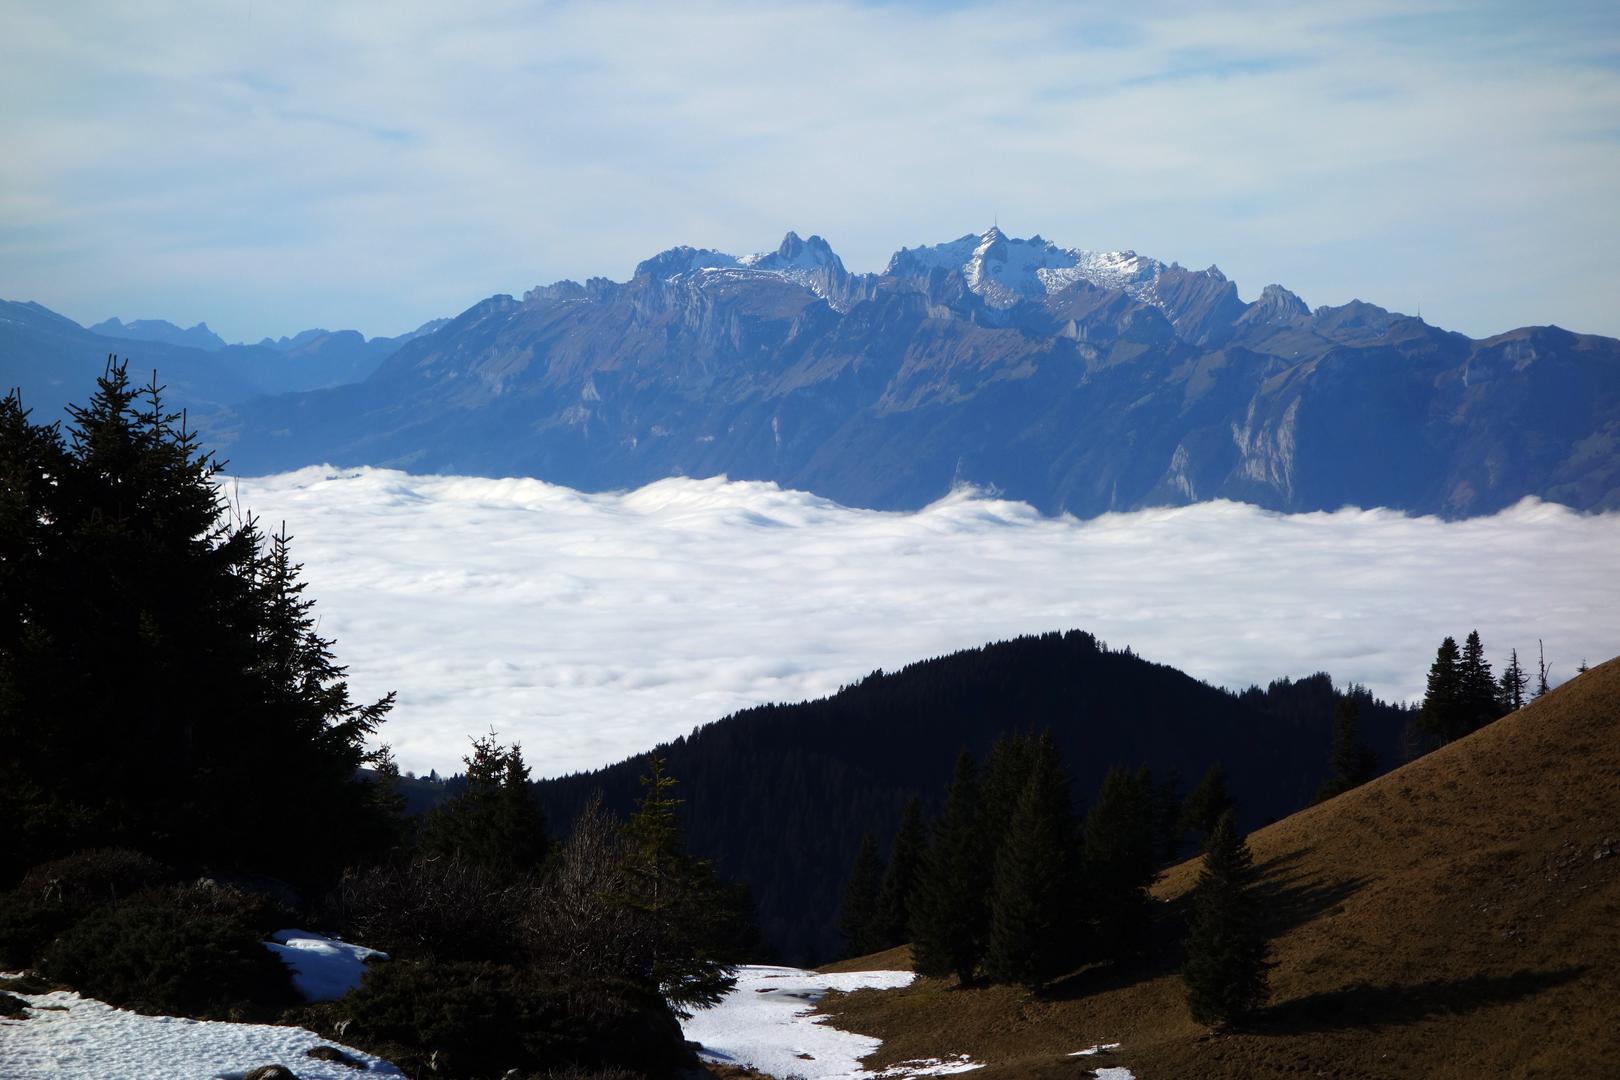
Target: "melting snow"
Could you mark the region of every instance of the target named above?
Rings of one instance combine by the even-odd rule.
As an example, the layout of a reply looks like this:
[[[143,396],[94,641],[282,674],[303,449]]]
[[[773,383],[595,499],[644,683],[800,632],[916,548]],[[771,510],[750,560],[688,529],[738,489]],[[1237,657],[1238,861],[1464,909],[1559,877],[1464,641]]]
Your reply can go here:
[[[1096,1080],[1135,1080],[1134,1074],[1129,1069],[1122,1067],[1110,1067],[1101,1069],[1095,1071]]]
[[[1103,1053],[1111,1052],[1117,1049],[1123,1044],[1117,1042],[1106,1044],[1098,1044],[1083,1050],[1073,1052],[1068,1056],[1091,1056]]]
[[[876,1073],[862,1068],[859,1061],[879,1049],[880,1039],[838,1030],[813,1013],[815,1005],[829,990],[890,989],[908,986],[915,977],[911,972],[888,971],[824,974],[786,967],[748,966],[738,968],[736,987],[714,1008],[698,1012],[682,1025],[687,1038],[701,1044],[700,1056],[711,1062],[747,1065],[777,1077],[799,1076],[807,1080],[889,1080],[959,1073],[981,1067],[965,1058],[907,1061]]]
[[[34,995],[6,989],[30,1005],[26,1020],[0,1020],[0,1075],[9,1080],[58,1080],[65,1077],[94,1077],[98,1080],[236,1080],[252,1069],[269,1064],[281,1064],[303,1080],[356,1080],[373,1077],[403,1077],[401,1070],[381,1059],[331,1041],[303,1028],[139,1015],[65,990]],[[365,1071],[356,1071],[340,1063],[305,1057],[306,1050],[322,1045],[336,1047],[365,1064]]]
[[[312,932],[290,929],[275,932],[264,945],[273,952],[291,969],[294,986],[307,1002],[336,1000],[358,986],[369,958],[388,960],[387,954],[361,946],[347,943]]]

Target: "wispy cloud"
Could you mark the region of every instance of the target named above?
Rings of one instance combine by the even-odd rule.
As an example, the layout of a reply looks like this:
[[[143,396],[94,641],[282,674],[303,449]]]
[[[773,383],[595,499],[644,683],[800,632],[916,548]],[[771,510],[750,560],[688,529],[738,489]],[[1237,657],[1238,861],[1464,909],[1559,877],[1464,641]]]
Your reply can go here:
[[[1118,5],[533,3],[504,0],[462,5],[238,3],[6,4],[0,52],[0,296],[37,298],[77,316],[207,318],[233,338],[286,332],[314,322],[392,333],[485,296],[564,276],[624,276],[640,257],[679,241],[750,251],[773,244],[787,227],[826,234],[854,268],[877,268],[891,250],[1000,222],[1082,247],[1127,247],[1199,267],[1217,261],[1251,294],[1279,279],[1318,304],[1368,297],[1480,335],[1534,320],[1617,333],[1620,147],[1611,136],[1620,107],[1620,10],[1606,4],[1368,3],[1323,7],[1255,0],[1221,8],[1176,3],[1123,13]]]
[[[1417,696],[1440,638],[1478,628],[1494,661],[1546,638],[1557,678],[1620,651],[1620,578],[1606,571],[1620,545],[1620,515],[1581,516],[1558,506],[1528,502],[1494,517],[1451,523],[1379,510],[1284,516],[1229,502],[1107,516],[1086,522],[1041,517],[1026,505],[960,494],[914,514],[855,510],[769,484],[672,479],[626,494],[587,495],[533,480],[418,477],[382,470],[311,470],[240,482],[240,500],[272,522],[288,521],[323,622],[363,694],[398,689],[401,702],[385,732],[408,768],[451,767],[465,750],[467,736],[493,728],[522,741],[537,772],[548,775],[607,763],[753,703],[819,696],[872,671],[1018,634],[1077,627],[1232,688],[1324,669],[1394,700]]]

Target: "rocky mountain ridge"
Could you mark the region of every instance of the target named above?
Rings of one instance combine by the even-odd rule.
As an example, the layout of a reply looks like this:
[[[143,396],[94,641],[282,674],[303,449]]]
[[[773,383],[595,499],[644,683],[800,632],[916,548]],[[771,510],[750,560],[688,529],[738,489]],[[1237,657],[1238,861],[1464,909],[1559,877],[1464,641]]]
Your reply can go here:
[[[1362,301],[1315,309],[1275,284],[1247,303],[1219,269],[1192,270],[1125,252],[1087,252],[991,231],[896,254],[882,274],[850,274],[825,240],[789,233],[775,251],[746,257],[680,246],[640,263],[630,281],[566,281],[478,303],[427,340],[407,343],[362,384],[258,403],[218,424],[225,450],[246,471],[271,471],[319,462],[386,465],[424,471],[530,475],[588,490],[633,486],[680,473],[772,480],[857,505],[897,509],[925,505],[964,481],[1077,516],[1226,497],[1292,512],[1359,504],[1457,516],[1492,512],[1530,495],[1593,509],[1620,506],[1620,342],[1549,327],[1524,328],[1478,342]]]
[[[1251,302],[1215,267],[1196,271],[1136,254],[1063,248],[1038,236],[1018,240],[997,230],[897,252],[882,273],[851,274],[825,239],[789,233],[775,250],[742,257],[699,247],[674,247],[640,263],[629,281],[568,280],[482,301],[428,335],[401,342],[363,380],[240,403],[201,418],[203,432],[236,469],[255,474],[321,463],[491,475],[529,475],[589,491],[633,486],[676,474],[769,480],[862,507],[917,508],[966,483],[1076,516],[1226,498],[1286,511],[1378,506],[1457,517],[1491,513],[1531,495],[1585,509],[1620,508],[1620,341],[1531,326],[1478,341],[1362,301],[1313,309],[1283,286],[1269,285]]]

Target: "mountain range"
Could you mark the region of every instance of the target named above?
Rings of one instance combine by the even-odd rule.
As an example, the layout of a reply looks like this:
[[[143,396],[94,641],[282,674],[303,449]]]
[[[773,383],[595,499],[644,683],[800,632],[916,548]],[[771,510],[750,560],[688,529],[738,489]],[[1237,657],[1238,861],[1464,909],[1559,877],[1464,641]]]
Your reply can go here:
[[[39,304],[0,300],[0,390],[19,388],[25,404],[42,418],[57,418],[70,400],[80,402],[111,354],[126,360],[142,382],[155,370],[172,406],[189,410],[193,416],[212,413],[255,398],[356,382],[367,377],[393,352],[410,340],[434,332],[445,320],[436,320],[401,336],[366,338],[357,331],[313,329],[276,341],[266,338],[257,345],[227,344],[202,323],[185,330],[164,320],[139,319],[126,323],[115,317],[87,328]]]
[[[631,487],[676,474],[770,480],[864,508],[915,509],[966,483],[1074,515],[1234,498],[1284,512],[1379,506],[1457,517],[1491,513],[1530,495],[1593,511],[1620,507],[1620,341],[1539,325],[1476,340],[1362,301],[1315,309],[1278,284],[1248,302],[1216,267],[1196,271],[1129,252],[1091,252],[990,231],[896,253],[881,273],[851,274],[824,239],[788,234],[776,250],[742,257],[702,248],[674,247],[638,264],[629,281],[564,281],[486,300],[420,336],[345,343],[343,364],[319,358],[278,384],[267,357],[290,362],[313,344],[240,346],[145,355],[206,390],[197,421],[206,439],[242,473],[266,473],[312,464],[393,466],[419,472],[533,476],[587,491]],[[65,355],[59,329],[47,350],[11,342],[0,375],[26,386]],[[215,377],[247,381],[249,390],[213,387],[192,371],[212,356]],[[232,349],[259,349],[251,363],[228,364]]]

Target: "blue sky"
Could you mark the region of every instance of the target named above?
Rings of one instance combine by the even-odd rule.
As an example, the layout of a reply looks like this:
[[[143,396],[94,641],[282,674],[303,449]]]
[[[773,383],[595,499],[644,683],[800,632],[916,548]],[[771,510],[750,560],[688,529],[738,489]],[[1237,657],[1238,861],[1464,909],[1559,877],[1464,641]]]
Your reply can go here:
[[[639,259],[679,242],[744,252],[773,247],[786,229],[825,235],[853,270],[880,269],[892,250],[1000,226],[1082,248],[1126,248],[1199,268],[1217,262],[1250,299],[1268,282],[1286,283],[1314,306],[1364,298],[1479,336],[1534,322],[1620,336],[1620,4],[1440,3],[1174,5],[752,3],[747,5],[483,2],[453,4],[249,2],[44,5],[0,0],[0,298],[37,300],[86,323],[113,315],[207,322],[230,341],[284,334],[315,324],[392,335],[487,296],[565,277],[626,277]]]

